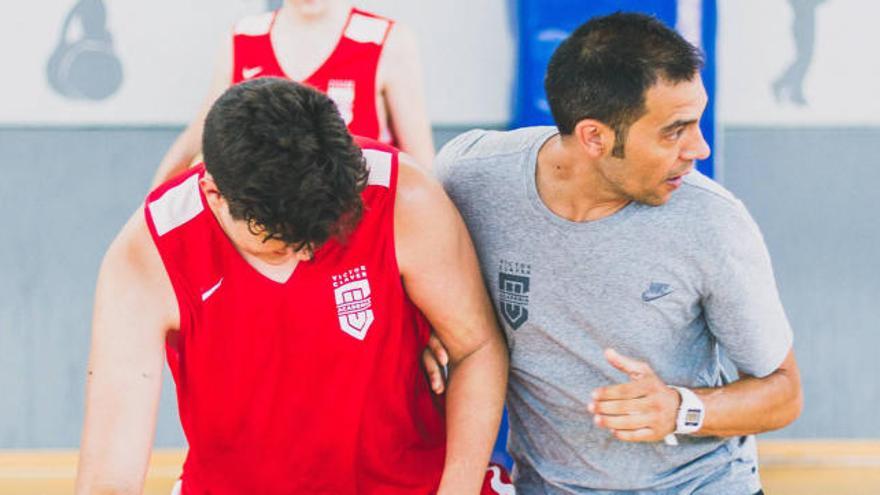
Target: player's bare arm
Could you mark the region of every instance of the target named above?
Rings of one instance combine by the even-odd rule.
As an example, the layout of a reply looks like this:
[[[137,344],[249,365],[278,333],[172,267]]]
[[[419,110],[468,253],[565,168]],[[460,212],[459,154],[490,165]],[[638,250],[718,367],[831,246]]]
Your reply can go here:
[[[148,231],[142,210],[138,210],[111,245],[102,263],[97,284],[93,321],[91,349],[88,367],[85,419],[81,443],[76,489],[77,494],[105,493],[134,494],[142,491],[154,434],[164,363],[164,347],[166,332],[178,326],[178,315],[173,290]]]
[[[396,139],[398,148],[415,158],[416,163],[430,168],[435,152],[430,123],[428,118],[424,90],[423,69],[421,63],[415,34],[407,26],[396,23],[390,32],[377,69],[377,76],[386,108],[388,124],[392,134]]]
[[[193,160],[201,151],[203,127],[205,118],[213,103],[229,86],[231,81],[233,48],[232,47],[232,37],[230,33],[224,39],[217,53],[215,67],[209,90],[197,114],[175,141],[160,163],[152,181],[151,190],[184,170],[191,164]]]
[[[429,320],[448,353],[450,369],[447,400],[447,449],[445,469],[438,494],[459,494],[478,493],[499,424],[505,395],[508,365],[507,351],[484,287],[474,249],[463,221],[439,184],[404,158],[401,162],[395,212],[395,238],[399,266],[408,295]]]
[[[793,422],[800,414],[803,404],[800,376],[793,350],[791,349],[780,366],[766,377],[742,376],[740,380],[722,387],[692,389],[702,401],[705,409],[702,427],[693,435],[727,437],[756,434],[781,428]],[[676,418],[681,400],[679,393],[663,382],[654,372],[648,363],[608,350],[605,356],[613,366],[628,375],[630,382],[595,389],[589,410],[598,426],[611,430],[618,439],[625,441],[659,441],[676,429]]]

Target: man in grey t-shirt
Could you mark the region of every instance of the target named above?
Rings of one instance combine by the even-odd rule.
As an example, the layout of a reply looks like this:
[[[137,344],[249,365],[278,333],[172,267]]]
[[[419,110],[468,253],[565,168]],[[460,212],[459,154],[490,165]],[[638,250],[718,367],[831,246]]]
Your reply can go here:
[[[753,434],[786,426],[798,416],[802,402],[799,375],[792,349],[792,334],[778,296],[769,258],[759,230],[740,201],[722,187],[693,170],[695,161],[707,157],[710,151],[697,126],[707,100],[699,74],[700,52],[656,19],[636,14],[616,14],[587,22],[560,46],[551,60],[545,84],[556,126],[504,132],[471,131],[446,144],[436,160],[437,173],[468,225],[510,347],[511,363],[508,397],[511,428],[509,447],[516,462],[516,484],[520,495],[637,492],[680,494],[749,495],[761,492]],[[720,348],[738,368],[741,378],[732,382],[720,364]]]

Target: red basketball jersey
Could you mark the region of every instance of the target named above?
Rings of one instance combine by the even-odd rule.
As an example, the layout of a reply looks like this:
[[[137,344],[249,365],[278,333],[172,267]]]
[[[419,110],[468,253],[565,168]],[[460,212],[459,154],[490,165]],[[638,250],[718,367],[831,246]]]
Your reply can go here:
[[[443,406],[430,390],[419,360],[429,335],[429,324],[405,293],[396,261],[393,224],[398,163],[396,150],[372,141],[358,139],[370,168],[368,185],[363,193],[364,217],[344,243],[332,240],[317,250],[312,261],[300,262],[287,282],[281,284],[263,276],[241,257],[210,211],[197,181],[206,173],[203,164],[159,187],[147,197],[145,210],[148,226],[174,288],[180,311],[180,330],[168,337],[167,357],[176,384],[180,418],[190,447],[182,474],[184,494],[427,494],[435,492],[444,466],[445,434]]]
[[[380,16],[353,8],[350,12],[344,28],[334,50],[319,68],[302,82],[327,94],[336,104],[350,131],[354,134],[389,143],[393,141],[390,135],[382,136],[376,102],[376,74],[380,57],[393,21]],[[278,13],[277,11],[243,19],[236,24],[234,33],[233,84],[254,78],[270,76],[288,78],[277,59],[271,40],[271,33]]]

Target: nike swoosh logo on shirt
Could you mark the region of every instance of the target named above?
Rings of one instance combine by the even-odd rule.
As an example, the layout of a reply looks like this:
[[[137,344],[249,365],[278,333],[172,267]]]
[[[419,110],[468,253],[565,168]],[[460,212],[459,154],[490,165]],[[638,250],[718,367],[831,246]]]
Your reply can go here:
[[[246,67],[242,69],[242,74],[244,79],[250,79],[258,75],[263,72],[262,66],[257,66],[255,67]]]
[[[662,283],[652,282],[647,290],[644,291],[641,296],[644,302],[649,302],[666,296],[672,293],[675,290],[667,284]]]
[[[221,285],[223,281],[222,277],[215,285],[203,293],[201,297],[203,302],[207,300],[209,298],[218,290]]]

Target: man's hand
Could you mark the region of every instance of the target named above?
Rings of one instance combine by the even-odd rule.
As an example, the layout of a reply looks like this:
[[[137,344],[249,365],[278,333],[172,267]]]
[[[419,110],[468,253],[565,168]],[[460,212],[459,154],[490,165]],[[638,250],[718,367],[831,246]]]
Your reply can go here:
[[[592,392],[592,401],[588,407],[589,412],[594,414],[594,421],[597,426],[608,429],[621,441],[636,442],[654,442],[662,440],[676,429],[676,420],[681,398],[675,390],[670,388],[658,377],[647,363],[622,355],[611,349],[607,349],[604,354],[611,365],[628,375],[631,381],[627,383],[598,388]]]
[[[436,335],[432,332],[427,346],[423,351],[422,359],[426,374],[432,391],[436,394],[442,394],[445,390],[446,378],[448,374],[446,369],[449,359],[447,351]]]

